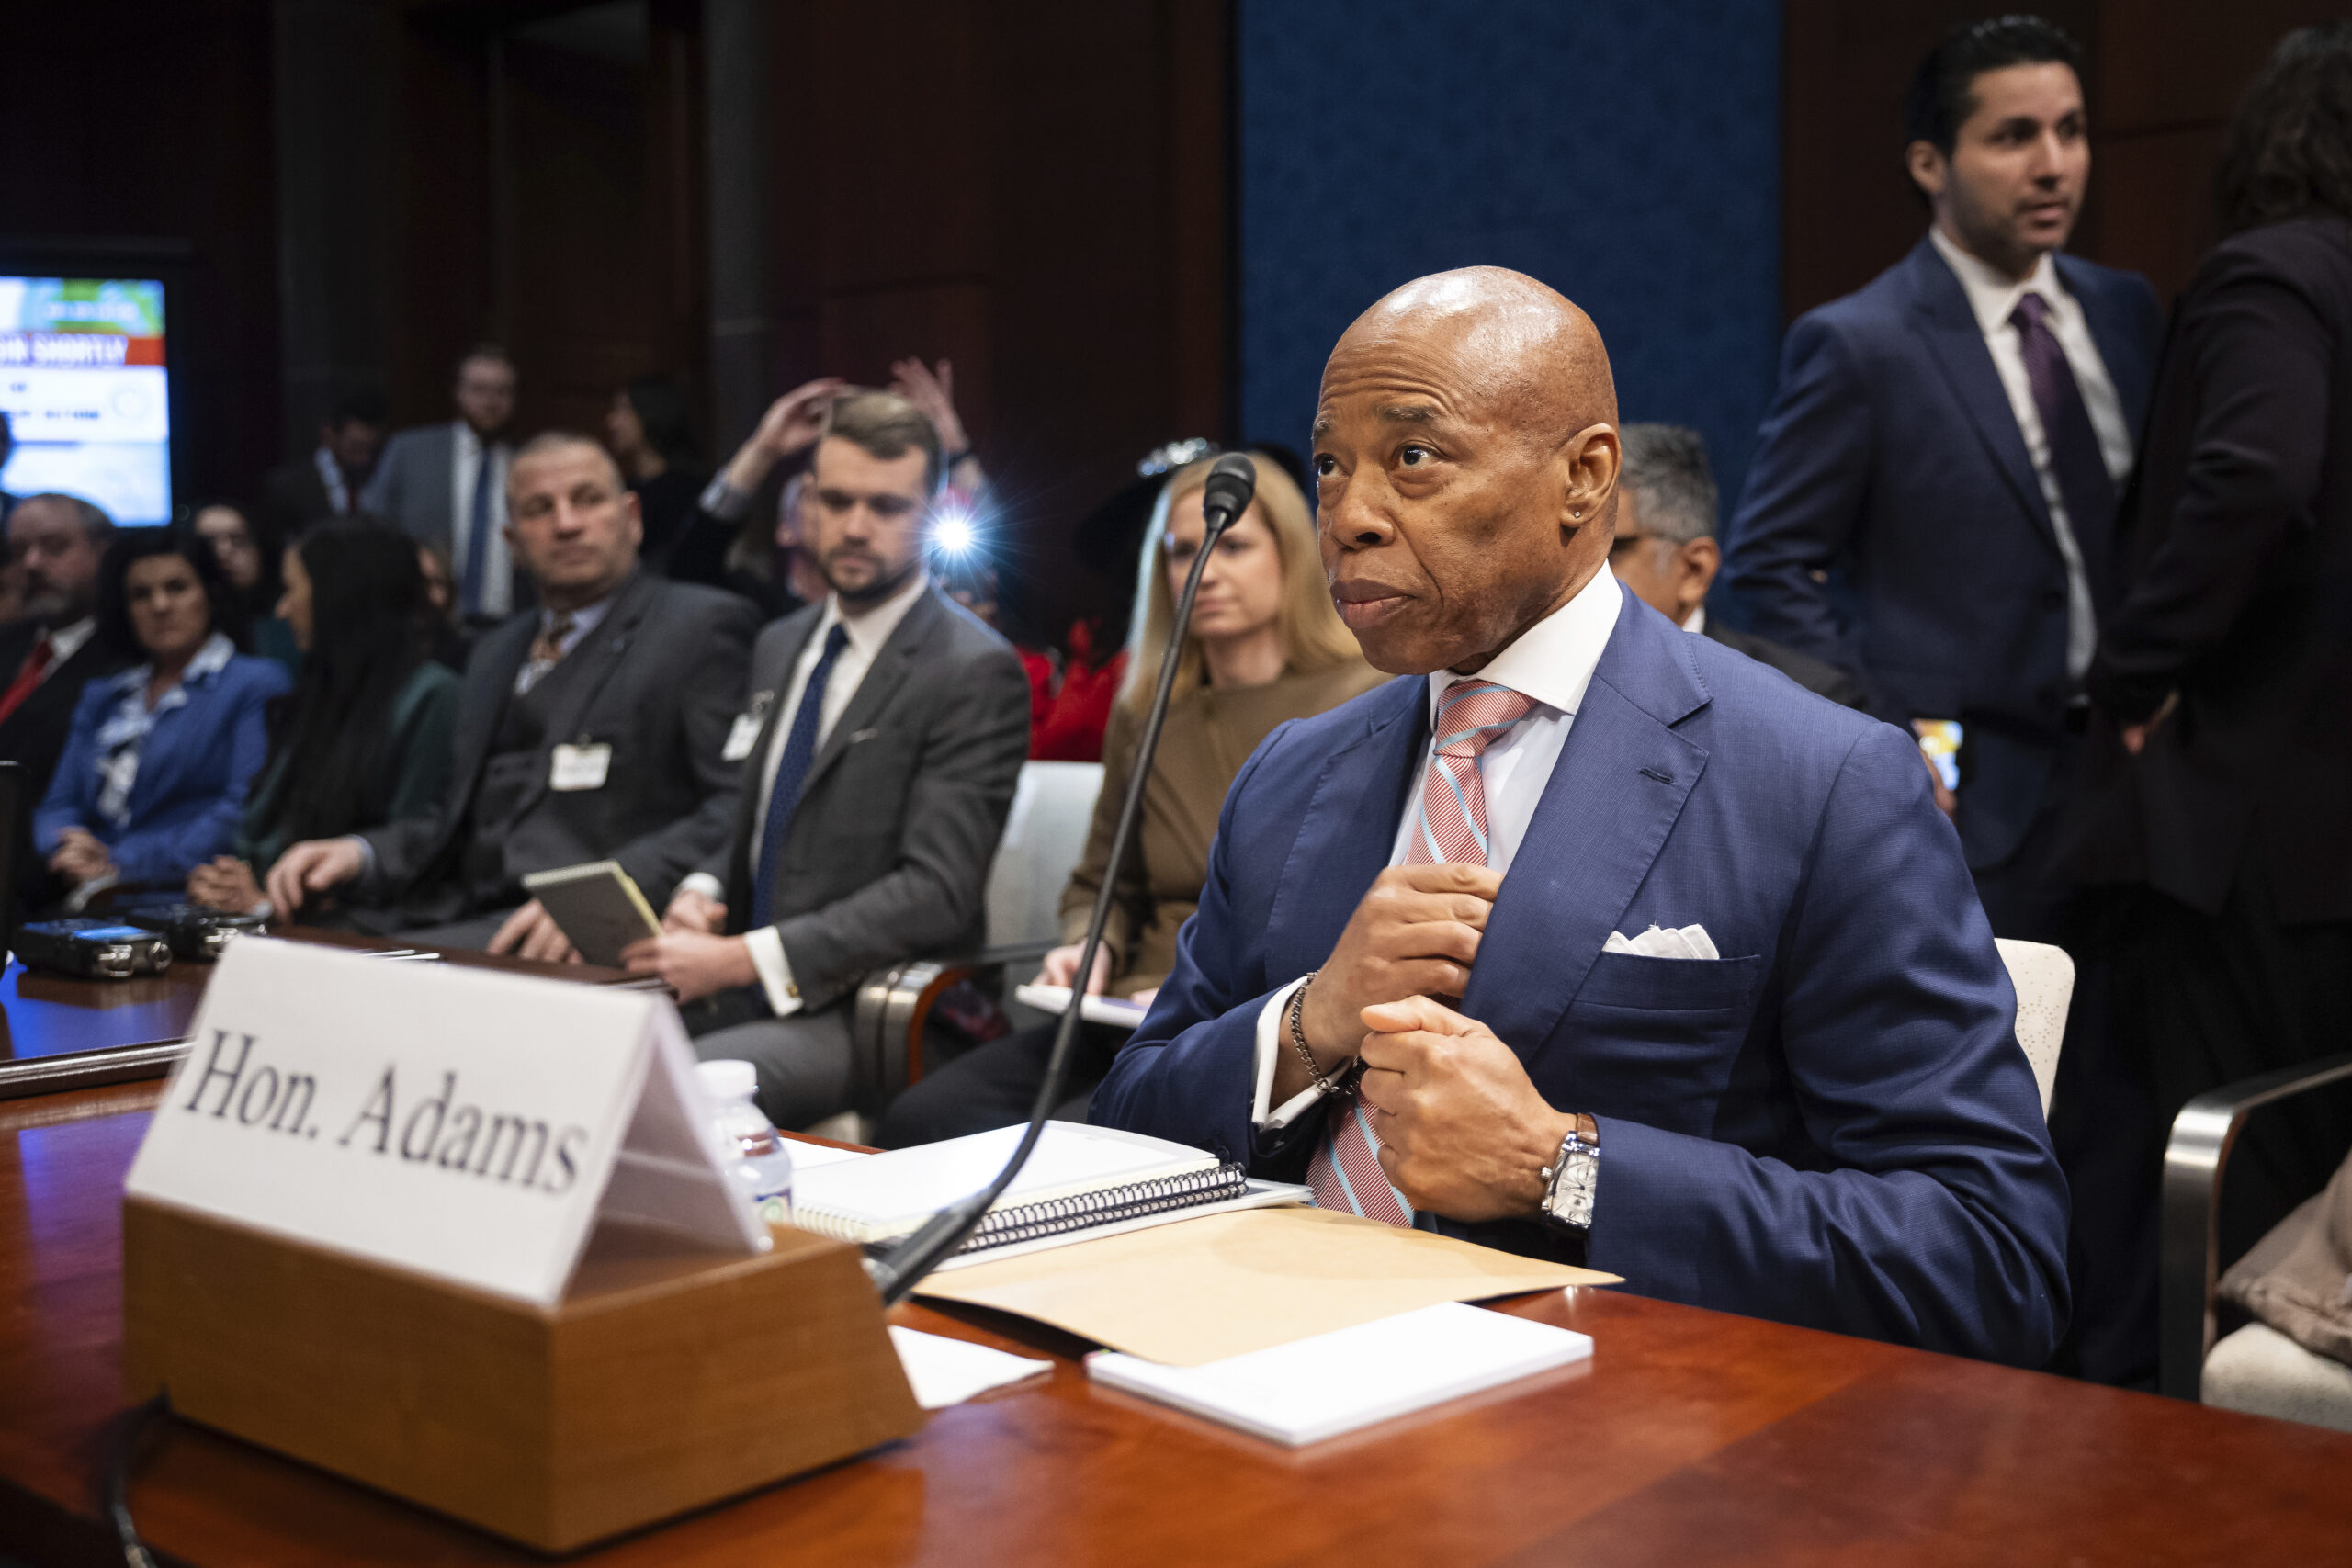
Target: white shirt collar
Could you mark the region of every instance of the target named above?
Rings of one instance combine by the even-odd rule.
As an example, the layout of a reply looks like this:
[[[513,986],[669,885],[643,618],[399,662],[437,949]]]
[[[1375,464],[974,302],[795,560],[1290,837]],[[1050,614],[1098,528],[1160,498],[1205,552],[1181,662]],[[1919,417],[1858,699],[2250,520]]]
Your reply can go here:
[[[833,625],[843,625],[847,640],[867,661],[876,657],[928,587],[927,572],[919,567],[907,584],[891,597],[853,616],[843,615],[838,593],[829,592],[816,636],[819,645]]]
[[[74,657],[94,634],[96,623],[94,615],[86,616],[50,632],[52,652],[52,668]]]
[[[1569,601],[1520,635],[1470,679],[1497,682],[1564,714],[1577,713],[1618,618],[1623,593],[1614,574],[1604,565]],[[1427,676],[1431,722],[1443,692],[1461,676],[1442,668]]]
[[[1703,604],[1694,608],[1689,616],[1681,624],[1681,629],[1690,634],[1703,634],[1706,623],[1706,614]]]
[[[2040,293],[2052,308],[2071,299],[2059,277],[2052,252],[2041,254],[2032,272],[2024,280],[2013,280],[1953,242],[1939,225],[1930,227],[1930,240],[1958,278],[1982,333],[1988,336],[2009,326],[2009,320],[2020,298],[2029,291]]]

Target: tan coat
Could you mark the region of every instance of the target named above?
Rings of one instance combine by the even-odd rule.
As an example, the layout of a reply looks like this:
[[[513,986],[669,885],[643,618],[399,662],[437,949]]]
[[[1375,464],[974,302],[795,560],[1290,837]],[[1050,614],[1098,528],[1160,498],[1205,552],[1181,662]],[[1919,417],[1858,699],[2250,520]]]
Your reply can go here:
[[[1346,664],[1311,672],[1289,672],[1263,686],[1224,690],[1204,686],[1179,693],[1169,713],[1146,794],[1136,845],[1113,906],[1104,941],[1112,955],[1110,994],[1122,996],[1159,986],[1173,967],[1178,931],[1196,908],[1219,810],[1237,773],[1261,742],[1282,722],[1323,713],[1387,679],[1359,660]],[[1086,851],[1062,897],[1064,942],[1081,942],[1128,784],[1142,720],[1123,704],[1114,707],[1105,735],[1103,786],[1096,806]]]

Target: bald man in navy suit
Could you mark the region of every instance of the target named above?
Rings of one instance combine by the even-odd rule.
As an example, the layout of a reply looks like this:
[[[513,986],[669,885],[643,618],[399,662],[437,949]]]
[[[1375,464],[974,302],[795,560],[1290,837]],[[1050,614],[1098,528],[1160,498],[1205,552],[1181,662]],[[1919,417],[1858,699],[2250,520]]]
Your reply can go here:
[[[1911,738],[1659,616],[1610,574],[1620,446],[1607,353],[1584,313],[1531,277],[1486,267],[1418,280],[1374,306],[1343,335],[1325,371],[1313,442],[1323,558],[1336,600],[1371,662],[1400,678],[1327,714],[1279,728],[1243,767],[1225,803],[1197,914],[1182,930],[1176,967],[1091,1102],[1094,1120],[1191,1143],[1316,1190],[1318,1203],[1618,1272],[1642,1294],[2030,1366],[2044,1360],[2066,1320],[2065,1196],[2013,1022],[2014,995]]]

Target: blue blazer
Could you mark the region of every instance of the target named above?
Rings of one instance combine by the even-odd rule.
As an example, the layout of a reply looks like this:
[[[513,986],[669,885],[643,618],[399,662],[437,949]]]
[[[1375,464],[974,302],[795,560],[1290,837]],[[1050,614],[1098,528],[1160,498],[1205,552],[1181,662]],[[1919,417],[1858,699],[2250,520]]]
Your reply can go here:
[[[1852,671],[1863,679],[1873,714],[1902,726],[1914,717],[1960,718],[1972,755],[1958,822],[1970,865],[1990,868],[2014,853],[2051,786],[2066,698],[2067,580],[2049,511],[2013,411],[1960,280],[1925,237],[1907,256],[1860,290],[1801,316],[1786,336],[1778,389],[1725,542],[1724,575],[1732,615],[1758,634]],[[2146,280],[2060,254],[2055,265],[2084,310],[2137,445],[2163,327]],[[2069,519],[2082,543],[2101,623],[2115,603],[2114,518]]]
[[[1597,1117],[1602,1152],[1588,1259],[1645,1295],[2030,1366],[2048,1358],[2065,1320],[2067,1193],[2043,1126],[2035,1079],[2012,1032],[2014,996],[1950,828],[1907,735],[1821,698],[1708,638],[1687,636],[1630,594],[1492,912],[1461,1009],[1512,1047],[1550,1104]],[[1259,1175],[1298,1179],[1321,1113],[1261,1143],[1251,1125],[1256,1020],[1272,994],[1322,963],[1387,855],[1428,737],[1426,682],[1412,677],[1276,730],[1244,766],[1224,805],[1198,913],[1182,931],[1177,966],[1091,1101],[1093,1119],[1244,1158]],[[1704,925],[1724,959],[1679,961],[1603,953],[1611,930],[1635,936],[1650,926]],[[1525,1254],[1560,1250],[1534,1222],[1440,1225],[1442,1230]]]
[[[214,674],[187,682],[187,703],[159,715],[144,740],[130,795],[129,825],[119,831],[98,815],[97,733],[120,699],[126,682],[141,680],[140,670],[88,682],[76,707],[68,741],[34,819],[35,847],[44,858],[53,852],[64,828],[81,826],[107,843],[125,882],[172,882],[234,845],[251,781],[267,756],[266,705],[291,686],[286,670],[275,660],[238,654]]]

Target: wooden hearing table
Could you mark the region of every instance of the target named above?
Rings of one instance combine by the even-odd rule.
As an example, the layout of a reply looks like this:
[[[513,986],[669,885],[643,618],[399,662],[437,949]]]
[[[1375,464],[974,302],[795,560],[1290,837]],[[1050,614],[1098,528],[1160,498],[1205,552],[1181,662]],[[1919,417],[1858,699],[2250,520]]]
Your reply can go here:
[[[2344,1562],[2352,1559],[2352,1437],[1648,1300],[1616,1290],[1522,1297],[1501,1309],[1591,1333],[1598,1348],[1590,1363],[1295,1452],[1088,1383],[1078,1341],[1012,1317],[908,1307],[897,1322],[1052,1359],[1051,1374],[934,1415],[913,1439],[583,1554],[600,1564],[1195,1563],[1869,1563]],[[99,1501],[101,1458],[121,1416],[119,1186],[161,1089],[131,1083],[0,1101],[0,1556],[35,1563],[116,1563]],[[172,1421],[153,1435],[129,1496],[145,1538],[170,1561],[208,1565],[528,1563],[532,1554],[316,1471],[193,1426]]]
[[[175,962],[160,976],[96,983],[35,971],[11,960],[0,976],[0,1100],[164,1076],[180,1054],[210,972],[209,963]],[[399,947],[391,942],[312,928],[290,928],[274,933],[289,939],[366,951],[431,952],[447,962],[603,984],[646,984],[617,970],[532,963],[470,951]]]

